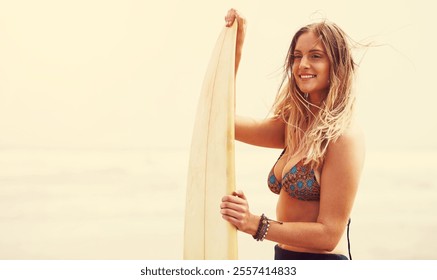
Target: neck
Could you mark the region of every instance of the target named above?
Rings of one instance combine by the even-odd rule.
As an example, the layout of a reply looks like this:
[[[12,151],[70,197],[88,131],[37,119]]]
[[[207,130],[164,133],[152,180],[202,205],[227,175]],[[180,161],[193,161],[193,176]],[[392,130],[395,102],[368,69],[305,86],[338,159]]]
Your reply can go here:
[[[309,103],[310,103],[316,106],[321,107],[321,106],[323,103],[324,99],[325,99],[327,94],[323,93],[314,93],[312,94],[308,94],[308,99]],[[312,107],[314,107],[313,105]]]
[[[325,98],[326,96],[326,94],[320,93],[321,94],[313,93],[312,94],[308,94],[307,99],[310,111],[312,112],[312,114],[316,115],[322,106]]]

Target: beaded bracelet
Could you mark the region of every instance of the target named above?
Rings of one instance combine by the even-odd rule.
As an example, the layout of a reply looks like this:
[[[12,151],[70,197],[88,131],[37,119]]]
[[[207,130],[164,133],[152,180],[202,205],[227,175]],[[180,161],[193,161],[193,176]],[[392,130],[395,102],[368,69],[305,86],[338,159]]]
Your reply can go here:
[[[258,227],[255,235],[252,237],[258,241],[263,241],[265,238],[268,232],[270,226],[270,222],[272,221],[280,224],[284,224],[283,223],[278,221],[272,220],[268,218],[263,214],[262,214],[260,219]]]
[[[267,217],[263,214],[262,214],[260,219],[256,233],[256,234],[252,237],[258,241],[262,241],[263,240],[262,236],[264,235],[265,237],[266,229],[268,222]]]

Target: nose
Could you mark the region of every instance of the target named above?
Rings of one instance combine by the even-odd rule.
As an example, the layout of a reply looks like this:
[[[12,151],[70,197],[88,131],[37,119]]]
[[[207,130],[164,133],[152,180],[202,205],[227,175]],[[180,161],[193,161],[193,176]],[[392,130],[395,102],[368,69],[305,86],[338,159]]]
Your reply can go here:
[[[309,61],[306,55],[303,55],[300,61],[299,68],[300,69],[308,69],[309,67]]]

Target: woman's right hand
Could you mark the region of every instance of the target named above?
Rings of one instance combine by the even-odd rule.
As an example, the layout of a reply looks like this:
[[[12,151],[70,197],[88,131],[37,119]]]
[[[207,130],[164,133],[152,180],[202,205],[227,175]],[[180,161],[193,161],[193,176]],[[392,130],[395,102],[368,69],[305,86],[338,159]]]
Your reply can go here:
[[[246,30],[246,28],[247,22],[245,18],[241,13],[234,9],[230,9],[225,17],[226,25],[226,27],[231,27],[233,24],[235,20],[237,20],[238,26],[236,44],[236,54],[235,73],[237,73],[238,68],[241,57],[242,49],[244,41]]]
[[[226,17],[225,15],[226,26],[228,27],[232,26],[232,25],[236,18],[237,20],[239,25],[244,25],[246,22],[246,20],[242,14],[238,11],[232,8],[229,10],[228,11]]]

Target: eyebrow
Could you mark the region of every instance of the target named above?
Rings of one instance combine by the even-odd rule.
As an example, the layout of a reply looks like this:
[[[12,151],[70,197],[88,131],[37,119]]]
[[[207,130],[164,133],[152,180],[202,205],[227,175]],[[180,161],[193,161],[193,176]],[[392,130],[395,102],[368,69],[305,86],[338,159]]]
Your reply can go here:
[[[315,48],[317,49],[310,49],[308,53],[314,52],[318,52],[327,53],[321,49]],[[297,52],[302,53],[302,51],[295,49],[294,52]]]

